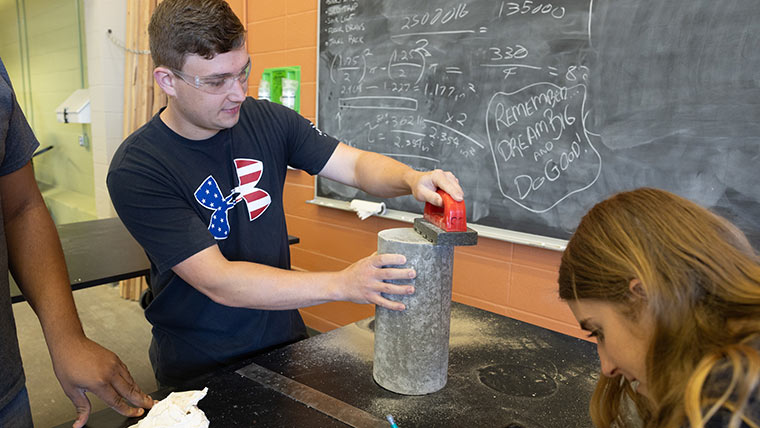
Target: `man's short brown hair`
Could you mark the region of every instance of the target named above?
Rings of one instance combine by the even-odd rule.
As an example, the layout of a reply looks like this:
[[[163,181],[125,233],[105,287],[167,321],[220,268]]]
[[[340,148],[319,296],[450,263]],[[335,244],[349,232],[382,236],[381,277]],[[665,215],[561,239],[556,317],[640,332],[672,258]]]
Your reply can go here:
[[[222,0],[163,0],[156,8],[151,18],[148,30],[149,35],[151,55],[156,66],[165,66],[179,70],[183,67],[187,55],[194,54],[210,60],[218,54],[225,53],[243,46],[245,41],[245,28],[226,2]]]

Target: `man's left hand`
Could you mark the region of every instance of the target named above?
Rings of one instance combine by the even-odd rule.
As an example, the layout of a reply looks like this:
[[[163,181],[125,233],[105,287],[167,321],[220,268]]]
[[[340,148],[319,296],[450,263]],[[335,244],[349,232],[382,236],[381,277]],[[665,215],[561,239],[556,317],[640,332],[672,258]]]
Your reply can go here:
[[[463,200],[464,194],[459,184],[459,180],[451,172],[438,169],[428,172],[419,172],[415,171],[415,175],[412,179],[410,185],[413,196],[418,200],[422,202],[429,202],[434,205],[441,206],[443,202],[441,196],[436,193],[439,188],[451,195],[454,200],[459,201]]]

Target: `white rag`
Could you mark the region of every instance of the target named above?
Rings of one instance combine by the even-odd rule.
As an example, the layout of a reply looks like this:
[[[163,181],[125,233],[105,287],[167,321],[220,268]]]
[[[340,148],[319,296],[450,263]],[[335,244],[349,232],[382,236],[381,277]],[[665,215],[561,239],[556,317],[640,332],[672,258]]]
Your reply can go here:
[[[206,396],[208,389],[207,387],[200,391],[196,391],[173,392],[167,397],[153,406],[146,417],[137,423],[128,428],[209,428],[209,422],[203,411],[197,407],[197,403]]]
[[[386,208],[384,203],[382,202],[379,203],[355,199],[350,202],[350,208],[357,212],[357,216],[362,220],[364,220],[369,217],[375,214],[384,214]]]

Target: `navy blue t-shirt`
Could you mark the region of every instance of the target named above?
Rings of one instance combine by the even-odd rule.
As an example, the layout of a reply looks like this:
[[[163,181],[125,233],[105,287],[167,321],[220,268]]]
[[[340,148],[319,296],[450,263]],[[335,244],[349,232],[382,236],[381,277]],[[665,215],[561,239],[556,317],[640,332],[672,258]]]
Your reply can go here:
[[[107,184],[114,207],[127,228],[144,249],[151,263],[151,288],[155,297],[144,313],[153,326],[151,359],[157,379],[163,384],[174,385],[217,367],[242,359],[258,350],[305,338],[305,327],[297,310],[275,311],[235,308],[217,304],[184,281],[171,268],[193,255],[213,245],[218,245],[223,255],[230,261],[249,261],[285,269],[290,267],[288,241],[282,196],[288,165],[315,174],[321,171],[337,146],[337,140],[324,134],[296,112],[280,105],[248,98],[242,105],[239,122],[232,128],[223,130],[207,140],[197,141],[185,139],[168,128],[157,115],[125,140],[115,154],[109,169]]]

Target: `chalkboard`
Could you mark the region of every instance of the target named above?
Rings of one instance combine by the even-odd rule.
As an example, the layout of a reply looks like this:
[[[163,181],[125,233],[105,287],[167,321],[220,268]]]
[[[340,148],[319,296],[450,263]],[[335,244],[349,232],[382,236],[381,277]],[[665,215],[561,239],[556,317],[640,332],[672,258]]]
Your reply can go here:
[[[469,223],[567,240],[588,208],[615,192],[646,186],[662,188],[687,197],[729,218],[746,232],[757,249],[760,239],[760,6],[757,0],[582,1],[406,0],[320,0],[317,126],[351,146],[386,154],[419,170],[444,169],[455,173],[465,191]],[[349,200],[354,198],[380,201],[352,188],[319,177],[315,191],[318,198]],[[389,208],[419,214],[423,205],[409,196],[385,201]]]

